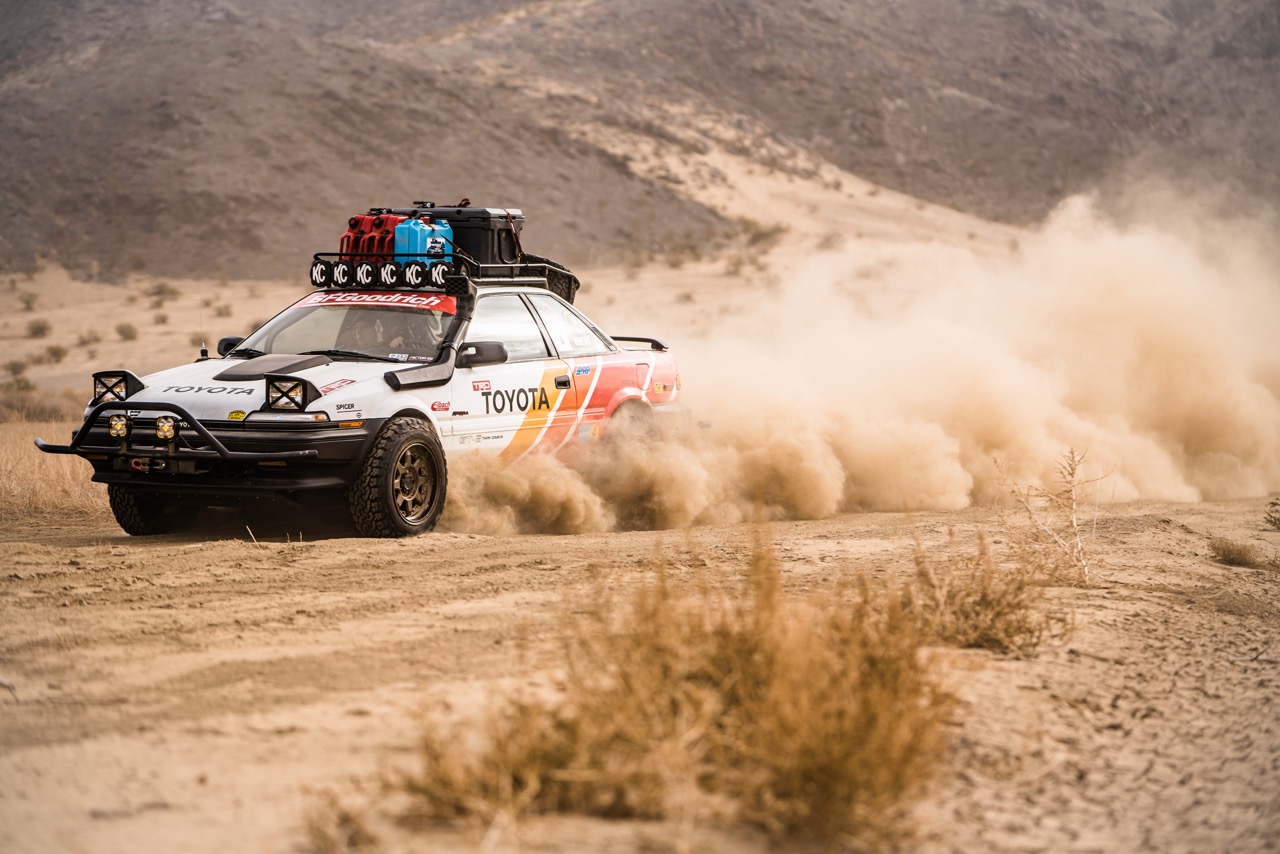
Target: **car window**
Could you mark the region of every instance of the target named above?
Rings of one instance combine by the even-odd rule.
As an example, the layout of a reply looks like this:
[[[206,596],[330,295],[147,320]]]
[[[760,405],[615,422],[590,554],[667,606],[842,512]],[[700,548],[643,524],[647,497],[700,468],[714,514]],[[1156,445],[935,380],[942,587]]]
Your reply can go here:
[[[467,337],[468,342],[499,341],[506,346],[509,361],[515,361],[547,358],[549,353],[546,343],[536,322],[521,298],[515,294],[500,294],[480,297]]]
[[[323,349],[332,348],[345,314],[345,309],[332,310],[312,309],[284,315],[282,320],[293,321],[290,325],[279,324],[276,332],[266,340],[270,342],[259,347],[267,352],[282,353],[294,353],[309,349]]]
[[[296,353],[310,350],[343,349],[384,357],[402,353],[406,359],[417,361],[429,360],[436,356],[453,316],[439,312],[408,308],[373,306],[324,305],[290,309],[278,316],[255,332],[239,345],[272,353]]]
[[[597,355],[610,352],[606,344],[584,320],[571,309],[551,296],[539,295],[531,295],[530,298],[544,323],[560,356],[569,357]]]

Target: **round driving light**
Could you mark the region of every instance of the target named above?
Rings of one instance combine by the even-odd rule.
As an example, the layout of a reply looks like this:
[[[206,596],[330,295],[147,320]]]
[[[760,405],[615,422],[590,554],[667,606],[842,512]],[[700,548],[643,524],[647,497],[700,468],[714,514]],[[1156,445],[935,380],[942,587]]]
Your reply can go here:
[[[162,416],[157,418],[155,428],[157,438],[164,439],[172,439],[175,434],[175,418],[167,416]]]
[[[129,420],[125,415],[111,415],[108,421],[109,427],[109,436],[116,438],[123,438],[129,433]]]

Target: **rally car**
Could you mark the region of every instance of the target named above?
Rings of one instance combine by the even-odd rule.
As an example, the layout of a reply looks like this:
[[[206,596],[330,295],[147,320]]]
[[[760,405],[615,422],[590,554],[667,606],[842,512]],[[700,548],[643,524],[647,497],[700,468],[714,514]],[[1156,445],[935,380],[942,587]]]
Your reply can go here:
[[[511,462],[527,454],[598,441],[614,424],[649,421],[655,413],[673,408],[682,393],[677,366],[667,346],[654,338],[609,337],[554,290],[572,298],[577,282],[563,266],[524,253],[495,266],[458,248],[449,261],[425,259],[412,285],[398,253],[382,247],[332,262],[319,252],[312,261],[313,290],[244,338],[229,337],[218,342],[218,356],[140,377],[124,369],[98,371],[83,423],[66,446],[35,440],[44,452],[79,455],[93,464],[93,480],[107,484],[110,506],[122,529],[135,536],[180,530],[205,506],[233,506],[244,499],[316,497],[343,505],[360,535],[381,537],[411,535],[433,529],[446,503],[448,457],[475,449]],[[364,276],[349,276],[346,288],[333,286],[334,266],[370,264]]]

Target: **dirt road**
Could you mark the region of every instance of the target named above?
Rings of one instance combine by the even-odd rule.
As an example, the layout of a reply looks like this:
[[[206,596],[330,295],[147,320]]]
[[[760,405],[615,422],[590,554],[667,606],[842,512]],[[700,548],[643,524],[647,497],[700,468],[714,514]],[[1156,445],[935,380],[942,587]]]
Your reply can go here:
[[[131,540],[105,521],[70,534],[57,531],[52,519],[34,519],[5,531],[0,673],[18,692],[0,696],[0,840],[7,851],[288,851],[305,842],[306,813],[320,789],[348,790],[351,777],[371,781],[384,769],[411,766],[420,708],[447,698],[459,715],[481,717],[490,693],[527,682],[553,663],[558,620],[597,583],[620,589],[641,582],[660,558],[681,578],[736,582],[757,530],[750,525],[671,532],[498,538],[446,533],[390,543],[355,540],[252,541],[229,520],[213,541],[184,537]],[[1280,837],[1280,665],[1275,630],[1280,613],[1280,571],[1224,567],[1209,560],[1208,536],[1222,536],[1276,550],[1280,533],[1265,531],[1258,501],[1195,505],[1133,504],[1114,507],[1099,524],[1092,546],[1104,563],[1092,588],[1055,588],[1050,595],[1074,611],[1075,634],[1031,659],[941,650],[938,677],[961,698],[949,765],[919,812],[919,850],[1269,850]],[[909,569],[911,536],[942,550],[953,527],[963,545],[981,527],[1001,546],[1001,512],[974,508],[956,513],[868,514],[770,526],[789,591],[801,596],[840,576],[902,574]],[[503,838],[504,846],[566,851],[610,845],[676,844],[674,827],[551,818],[534,821]],[[763,850],[763,839],[709,829],[694,836],[694,844]],[[477,837],[433,834],[434,844],[470,851]],[[408,835],[385,840],[392,851],[413,841]]]

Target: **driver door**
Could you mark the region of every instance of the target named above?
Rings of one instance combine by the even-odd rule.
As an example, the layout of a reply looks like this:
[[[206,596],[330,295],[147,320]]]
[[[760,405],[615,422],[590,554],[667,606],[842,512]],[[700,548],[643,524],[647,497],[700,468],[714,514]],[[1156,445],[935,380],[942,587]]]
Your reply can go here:
[[[507,362],[457,369],[452,382],[450,423],[453,428],[454,442],[460,449],[480,448],[509,460],[518,458],[542,443],[555,424],[574,413],[578,403],[567,363],[552,354],[541,325],[536,321],[522,294],[508,293],[481,295],[466,337],[467,342],[499,341],[507,348]]]

